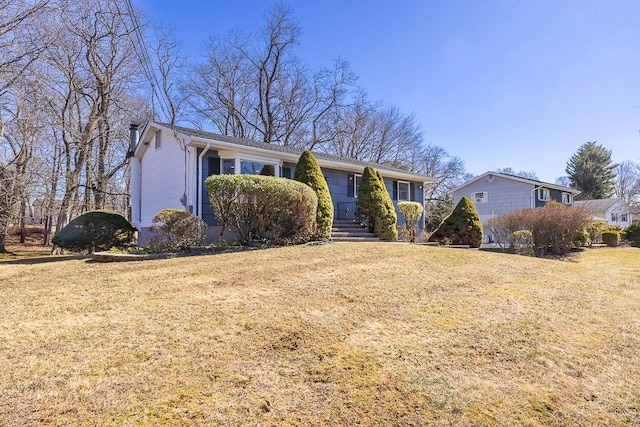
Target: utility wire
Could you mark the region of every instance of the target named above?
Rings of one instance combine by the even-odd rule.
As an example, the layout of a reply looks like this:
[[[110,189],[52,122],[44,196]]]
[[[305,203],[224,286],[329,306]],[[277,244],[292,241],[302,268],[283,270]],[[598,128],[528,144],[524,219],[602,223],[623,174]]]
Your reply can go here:
[[[143,71],[151,86],[152,105],[154,120],[155,118],[155,99],[157,99],[161,110],[167,122],[171,121],[171,108],[164,92],[158,93],[158,88],[161,87],[151,59],[149,55],[138,18],[130,0],[125,0],[128,14],[134,27],[133,31],[135,35],[135,41],[130,32],[128,34],[141,65]],[[120,14],[118,2],[116,2],[116,6]]]

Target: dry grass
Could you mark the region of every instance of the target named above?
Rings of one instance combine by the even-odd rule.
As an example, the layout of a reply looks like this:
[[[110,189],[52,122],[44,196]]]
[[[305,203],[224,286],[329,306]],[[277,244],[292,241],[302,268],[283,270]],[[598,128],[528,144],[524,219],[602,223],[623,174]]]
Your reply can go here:
[[[394,244],[334,244],[122,264],[96,264],[79,259],[51,258],[57,262],[0,260],[0,425],[454,425],[458,426],[525,425],[640,425],[640,250],[630,248],[589,250],[571,261],[553,261],[499,254]]]

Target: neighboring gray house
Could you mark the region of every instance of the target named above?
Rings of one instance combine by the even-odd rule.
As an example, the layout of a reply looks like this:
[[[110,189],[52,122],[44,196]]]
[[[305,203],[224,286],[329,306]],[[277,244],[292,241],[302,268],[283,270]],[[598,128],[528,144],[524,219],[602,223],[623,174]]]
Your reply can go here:
[[[272,165],[277,177],[293,178],[294,170],[302,150],[275,144],[269,144],[156,122],[149,122],[140,133],[137,126],[131,126],[131,160],[128,171],[130,178],[131,204],[131,221],[139,231],[139,242],[144,243],[153,218],[160,210],[167,208],[185,209],[203,218],[209,226],[208,235],[212,241],[218,234],[216,220],[203,181],[211,174],[259,174],[265,165]],[[314,153],[326,179],[334,205],[335,219],[355,219],[358,187],[365,166],[371,165],[382,174],[387,189],[397,207],[397,201],[417,201],[424,205],[424,186],[434,182],[433,178],[384,165],[346,159],[320,153]],[[424,217],[419,223],[424,230]]]
[[[513,212],[520,209],[544,206],[547,202],[553,200],[568,205],[573,205],[575,196],[581,192],[574,189],[554,184],[508,174],[493,172],[487,172],[453,189],[450,193],[456,205],[464,195],[470,199],[475,205],[483,225],[491,218]],[[485,242],[493,242],[493,237],[485,229]]]
[[[630,225],[633,220],[633,216],[629,206],[619,199],[611,198],[609,199],[603,199],[576,201],[574,206],[580,206],[585,208],[592,212],[595,220],[605,221],[609,224],[618,226],[624,229]]]

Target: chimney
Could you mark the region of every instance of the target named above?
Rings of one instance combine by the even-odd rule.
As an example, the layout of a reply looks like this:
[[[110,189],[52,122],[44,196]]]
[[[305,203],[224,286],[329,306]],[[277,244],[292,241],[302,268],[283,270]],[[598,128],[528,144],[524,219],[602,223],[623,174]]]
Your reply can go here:
[[[130,126],[130,143],[128,155],[130,157],[132,157],[138,142],[139,136],[139,125],[137,124],[131,123]]]

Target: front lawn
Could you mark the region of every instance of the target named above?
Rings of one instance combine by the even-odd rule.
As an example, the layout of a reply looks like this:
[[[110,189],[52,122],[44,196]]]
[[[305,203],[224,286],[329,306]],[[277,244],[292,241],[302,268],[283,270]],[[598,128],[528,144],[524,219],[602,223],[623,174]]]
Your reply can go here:
[[[0,425],[425,425],[640,425],[640,248],[591,249],[570,260],[558,261],[484,252],[400,244],[368,243],[294,247],[143,262],[100,264],[77,258],[0,259]]]

